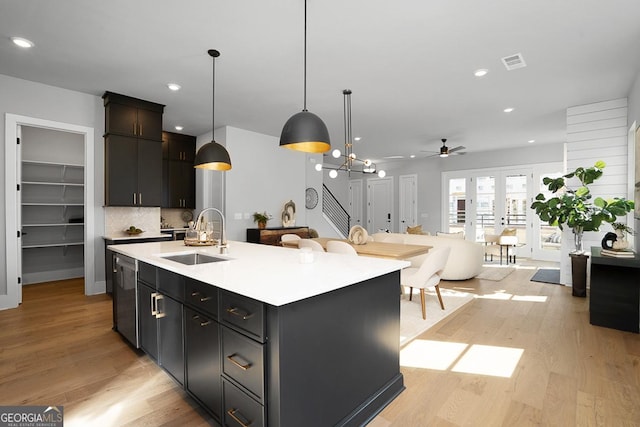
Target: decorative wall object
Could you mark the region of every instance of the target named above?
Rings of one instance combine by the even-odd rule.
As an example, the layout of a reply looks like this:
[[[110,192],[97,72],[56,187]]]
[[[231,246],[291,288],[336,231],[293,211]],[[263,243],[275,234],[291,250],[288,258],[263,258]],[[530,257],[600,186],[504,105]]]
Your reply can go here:
[[[291,199],[283,206],[282,219],[282,227],[291,227],[295,226],[295,215],[296,209],[295,204]]]

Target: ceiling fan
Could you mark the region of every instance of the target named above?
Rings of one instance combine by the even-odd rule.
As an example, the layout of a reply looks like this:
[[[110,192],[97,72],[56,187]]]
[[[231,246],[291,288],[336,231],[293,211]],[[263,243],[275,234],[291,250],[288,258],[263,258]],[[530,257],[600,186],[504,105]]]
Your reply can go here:
[[[440,149],[439,153],[435,153],[427,157],[432,157],[436,156],[443,157],[441,158],[447,157],[452,154],[456,155],[460,155],[467,154],[463,151],[460,151],[465,149],[467,148],[463,146],[459,146],[452,148],[447,147],[446,144],[447,138],[442,138],[444,139],[441,139],[443,145]],[[422,150],[425,151],[426,153],[426,150]]]

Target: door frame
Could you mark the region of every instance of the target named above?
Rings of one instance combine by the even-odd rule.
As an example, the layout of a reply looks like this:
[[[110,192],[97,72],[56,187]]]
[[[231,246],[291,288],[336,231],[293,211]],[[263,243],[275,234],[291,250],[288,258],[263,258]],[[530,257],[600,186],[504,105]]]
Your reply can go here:
[[[85,218],[84,233],[84,289],[85,295],[91,295],[105,291],[101,289],[96,289],[95,272],[95,219],[94,208],[95,202],[94,175],[95,171],[94,162],[94,128],[7,113],[5,117],[5,202],[6,278],[7,290],[6,294],[0,296],[0,310],[17,307],[22,301],[22,285],[18,283],[18,279],[21,275],[21,265],[19,265],[18,251],[21,250],[18,238],[9,238],[18,234],[20,217],[16,210],[21,209],[18,198],[17,186],[20,181],[18,177],[19,168],[18,163],[22,161],[16,141],[18,136],[20,126],[26,126],[80,134],[84,139],[84,214]]]

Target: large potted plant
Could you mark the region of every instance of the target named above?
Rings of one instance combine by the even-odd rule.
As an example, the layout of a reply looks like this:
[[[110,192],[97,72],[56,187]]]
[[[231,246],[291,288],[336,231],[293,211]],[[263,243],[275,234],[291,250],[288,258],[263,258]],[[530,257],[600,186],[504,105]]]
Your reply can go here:
[[[543,193],[538,194],[531,206],[542,221],[546,222],[550,225],[557,226],[562,230],[565,225],[572,229],[574,236],[575,249],[572,253],[573,294],[577,296],[586,296],[586,257],[582,245],[582,239],[584,231],[598,231],[603,222],[614,223],[619,216],[623,216],[630,212],[634,209],[634,202],[623,198],[614,198],[607,200],[601,197],[593,198],[588,186],[601,177],[606,164],[602,161],[598,161],[590,168],[579,167],[572,172],[557,178],[544,177],[542,181],[553,194],[548,200]],[[577,178],[581,185],[574,189],[567,186],[566,179]],[[574,271],[577,263],[577,271],[578,281]]]

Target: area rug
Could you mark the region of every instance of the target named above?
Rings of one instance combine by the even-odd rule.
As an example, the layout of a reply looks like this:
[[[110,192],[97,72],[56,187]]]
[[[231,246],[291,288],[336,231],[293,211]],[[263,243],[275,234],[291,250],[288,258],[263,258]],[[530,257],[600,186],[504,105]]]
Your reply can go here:
[[[531,278],[530,281],[546,283],[553,284],[560,284],[560,269],[539,268],[536,272]]]
[[[503,279],[513,272],[515,269],[514,267],[502,266],[483,266],[481,273],[476,276],[476,278],[481,279],[493,281],[499,281]]]
[[[419,290],[414,289],[413,301],[409,301],[408,289],[401,298],[400,341],[401,347],[407,344],[416,337],[449,316],[474,299],[474,295],[469,293],[445,289],[441,288],[441,294],[444,302],[445,310],[441,310],[435,291],[428,289],[425,292],[426,314],[426,320],[422,318],[421,304],[420,299]]]

